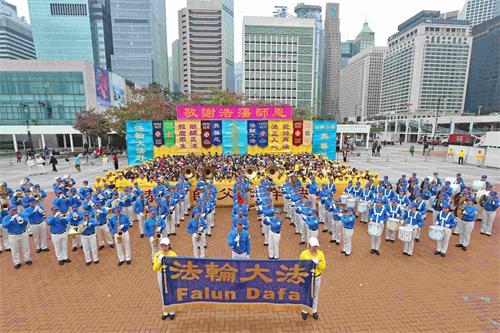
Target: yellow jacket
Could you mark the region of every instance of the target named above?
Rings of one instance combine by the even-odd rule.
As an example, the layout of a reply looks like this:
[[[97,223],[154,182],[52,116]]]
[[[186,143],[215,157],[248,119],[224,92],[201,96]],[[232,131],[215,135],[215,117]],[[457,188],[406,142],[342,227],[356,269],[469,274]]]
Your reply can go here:
[[[465,152],[463,151],[459,151],[458,156],[459,157],[465,157]]]
[[[161,256],[165,256],[163,253],[163,251],[157,251],[159,252],[155,253],[153,261],[153,270],[156,272],[160,272],[162,268],[161,262],[159,261],[159,257]],[[169,250],[166,256],[169,257],[175,257],[177,256],[175,252],[171,250]]]
[[[476,155],[476,160],[481,161],[483,160],[484,156],[483,154],[478,152]]]
[[[319,262],[314,270],[314,272],[317,276],[321,274],[326,268],[326,260],[323,251],[319,250],[317,250],[316,254],[314,257],[311,253],[309,249],[307,249],[301,252],[300,259],[303,260],[308,260],[317,259],[320,261]]]

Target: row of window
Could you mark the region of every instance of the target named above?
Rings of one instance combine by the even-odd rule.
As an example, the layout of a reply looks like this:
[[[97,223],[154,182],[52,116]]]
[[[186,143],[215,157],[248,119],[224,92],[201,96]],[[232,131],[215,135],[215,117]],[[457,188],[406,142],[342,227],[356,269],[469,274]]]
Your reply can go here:
[[[86,4],[80,4],[58,3],[51,3],[50,5],[50,9],[51,15],[58,16],[87,16],[87,8]]]

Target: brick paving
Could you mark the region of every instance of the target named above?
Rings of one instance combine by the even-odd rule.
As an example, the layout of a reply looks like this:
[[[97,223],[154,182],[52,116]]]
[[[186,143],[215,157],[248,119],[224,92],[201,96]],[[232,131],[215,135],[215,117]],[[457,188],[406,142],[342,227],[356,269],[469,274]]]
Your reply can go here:
[[[85,266],[82,251],[70,252],[71,264],[58,266],[50,241],[51,252],[35,254],[31,239],[33,265],[14,270],[9,252],[0,253],[0,332],[40,331],[55,332],[163,331],[172,332],[356,332],[367,331],[422,332],[491,332],[500,330],[499,256],[499,217],[490,238],[480,234],[477,222],[468,252],[454,247],[458,236],[452,236],[448,253],[445,258],[434,256],[435,242],[427,238],[426,227],[412,257],[402,256],[402,242],[388,243],[382,241],[380,258],[371,254],[366,225],[357,224],[354,231],[352,256],[346,257],[340,254],[341,246],[329,244],[327,233],[320,233],[320,243],[327,257],[328,270],[323,274],[319,305],[320,320],[302,320],[299,313],[274,311],[270,307],[258,311],[232,310],[227,308],[197,309],[178,311],[175,321],[161,321],[161,300],[155,277],[150,265],[148,240],[139,238],[137,225],[132,228],[132,265],[117,267],[116,250],[107,247],[100,251],[100,265]],[[215,233],[208,241],[207,257],[230,257],[230,251],[225,243],[229,225],[229,208],[217,208]],[[285,225],[280,248],[282,258],[297,258],[302,248],[292,226]],[[267,251],[254,216],[251,214],[252,258],[267,258]],[[185,222],[172,239],[174,249],[178,254],[188,256],[192,254],[190,237],[185,234]]]

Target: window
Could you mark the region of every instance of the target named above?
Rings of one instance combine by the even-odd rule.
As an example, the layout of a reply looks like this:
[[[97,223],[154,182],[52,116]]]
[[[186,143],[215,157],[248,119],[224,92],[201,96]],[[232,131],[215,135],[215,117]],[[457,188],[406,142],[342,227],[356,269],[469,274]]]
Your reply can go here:
[[[51,15],[58,16],[87,16],[87,8],[85,4],[75,4],[55,3],[51,3],[50,6]]]

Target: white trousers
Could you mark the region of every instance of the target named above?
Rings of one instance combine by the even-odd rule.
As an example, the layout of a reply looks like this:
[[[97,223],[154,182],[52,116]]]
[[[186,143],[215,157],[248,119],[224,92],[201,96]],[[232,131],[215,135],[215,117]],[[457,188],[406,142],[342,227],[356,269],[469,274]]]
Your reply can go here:
[[[81,236],[79,235],[75,236],[77,237],[73,237],[72,242],[72,246],[73,248],[77,248],[81,246],[82,244],[81,240]]]
[[[317,208],[316,207],[317,196],[314,194],[308,194],[308,198],[310,202],[311,200],[312,206],[313,208]]]
[[[232,252],[232,259],[249,259],[249,255],[246,252],[239,254],[233,251]]]
[[[121,263],[125,260],[130,261],[131,259],[131,255],[130,238],[128,230],[127,232],[123,232],[121,244],[117,242],[117,234],[114,235],[115,244],[118,258]]]
[[[385,239],[388,240],[394,240],[396,239],[397,231],[392,231],[387,228],[386,229],[386,234]]]
[[[206,233],[204,230],[198,240],[198,234],[196,233],[192,234],[193,254],[194,258],[205,258],[205,249],[206,237]]]
[[[167,223],[167,233],[168,235],[176,233],[176,227],[175,222],[176,224],[175,209],[170,216],[168,216],[166,221]]]
[[[17,235],[9,235],[9,239],[11,251],[11,255],[14,265],[21,263],[21,251],[22,251],[25,262],[31,260],[30,253],[29,241],[29,237],[28,232],[25,231],[24,233]]]
[[[317,312],[319,296],[319,291],[321,283],[321,276],[316,276],[314,279],[314,284],[313,301],[312,312],[315,313]],[[304,313],[306,313],[306,311],[301,311]]]
[[[180,205],[178,202],[175,206],[174,210],[175,212],[175,220],[176,226],[179,226],[180,224]]]
[[[455,229],[455,233],[460,234],[462,233],[463,227],[464,222],[461,219],[457,218],[457,221]]]
[[[44,165],[41,163],[37,163],[38,170],[41,174],[45,174],[46,172]]]
[[[190,193],[187,193],[184,198],[184,203],[185,209],[184,214],[187,214],[189,209],[190,209]]]
[[[414,254],[413,253],[415,239],[416,233],[415,229],[414,231],[413,229],[411,241],[405,242],[404,243],[404,252],[410,255]]]
[[[96,232],[98,244],[100,246],[104,246],[104,239],[108,245],[114,244],[113,243],[113,239],[110,231],[107,224],[106,224],[96,227]]]
[[[316,230],[312,230],[307,227],[307,224],[306,227],[307,235],[306,239],[308,240],[312,237],[318,238],[318,229]]]
[[[158,245],[156,246],[154,246],[153,242],[156,236],[156,235],[152,237],[149,237],[149,241],[151,249],[151,256],[153,264],[154,262],[154,257],[155,253],[159,251],[159,239],[158,241]]]
[[[0,251],[6,250],[10,249],[9,240],[9,235],[7,229],[5,229],[1,226],[1,222],[0,225],[0,237],[2,238],[0,241]]]
[[[269,246],[268,248],[269,258],[279,259],[279,251],[280,237],[281,237],[280,233],[275,233],[271,231],[269,231]]]
[[[270,225],[265,225],[267,224],[262,223],[262,231],[264,234],[264,244],[269,244],[269,237],[270,229]]]
[[[470,222],[462,221],[462,229],[460,235],[460,239],[459,243],[466,247],[469,245],[471,236],[474,226],[474,221]]]
[[[438,241],[437,242],[437,251],[442,253],[446,254],[448,248],[449,242],[449,240],[451,236],[451,229],[449,228],[445,228],[444,233],[443,239]]]
[[[351,229],[343,228],[343,251],[348,254],[351,254],[352,250],[352,241],[353,229]]]
[[[68,258],[68,236],[67,232],[65,232],[61,234],[51,234],[51,239],[54,245],[55,254],[58,261],[67,260]]]
[[[332,236],[332,240],[335,240],[338,244],[341,240],[341,234],[343,230],[343,224],[341,220],[333,220],[333,228],[332,232],[333,232]]]
[[[162,281],[162,271],[156,273],[157,277],[157,280],[161,296],[162,302],[162,307],[162,311],[164,315],[174,315],[175,313],[175,311],[167,311],[168,307],[165,307],[163,304],[164,304],[163,300]]]
[[[93,235],[87,235],[89,236],[83,235],[81,237],[81,241],[85,258],[86,263],[93,261],[95,262],[99,260],[98,256],[97,243],[97,239],[96,234],[91,234]]]
[[[493,223],[496,217],[496,211],[491,212],[489,211],[483,210],[482,219],[481,232],[491,235]]]
[[[211,230],[214,225],[214,211],[213,211],[207,215],[206,216],[207,230],[207,234],[210,235],[211,235]]]
[[[46,223],[45,221],[39,224],[31,224],[31,229],[32,231],[36,249],[47,249],[47,238]]]
[[[383,237],[379,236],[370,236],[371,240],[371,249],[376,250],[378,251],[380,247],[381,239]]]
[[[368,210],[365,211],[361,213],[360,214],[358,210],[358,212],[360,215],[360,221],[363,222],[368,222],[369,218],[368,217]]]
[[[140,234],[144,235],[144,214],[142,213],[138,213],[140,214],[136,214],[137,222],[138,220],[139,230]]]

